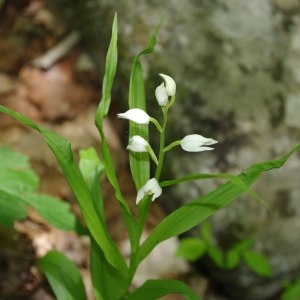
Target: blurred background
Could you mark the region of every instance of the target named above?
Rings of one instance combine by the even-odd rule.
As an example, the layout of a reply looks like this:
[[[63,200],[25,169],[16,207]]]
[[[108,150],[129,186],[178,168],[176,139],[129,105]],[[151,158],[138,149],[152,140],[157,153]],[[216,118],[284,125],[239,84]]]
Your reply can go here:
[[[108,46],[114,13],[118,12],[119,32],[119,65],[113,92],[113,101],[106,127],[109,142],[123,188],[130,201],[136,197],[129,175],[125,148],[127,141],[127,124],[116,119],[116,113],[127,110],[128,88],[132,58],[145,47],[158,22],[164,17],[158,37],[155,53],[143,58],[148,109],[151,114],[159,113],[154,95],[154,89],[161,81],[157,73],[164,73],[173,77],[177,84],[176,104],[170,114],[168,137],[169,142],[195,132],[219,141],[214,152],[195,154],[178,151],[168,154],[163,177],[170,178],[195,172],[212,173],[224,172],[237,174],[252,163],[275,158],[285,153],[300,141],[300,0],[169,0],[165,1],[109,0],[0,0],[0,102],[55,131],[71,141],[75,156],[81,148],[99,145],[98,135],[93,123],[94,113],[99,100],[106,52]],[[300,277],[300,159],[296,153],[283,168],[266,174],[255,184],[254,189],[270,206],[266,208],[247,194],[210,218],[214,241],[224,252],[237,242],[249,237],[253,239],[252,249],[266,255],[272,268],[272,276],[267,278],[259,276],[242,264],[230,271],[218,267],[206,256],[189,267],[174,259],[166,271],[156,270],[155,276],[180,276],[207,300],[250,299],[279,299],[285,282],[292,282]],[[88,240],[51,228],[32,211],[28,219],[17,223],[14,231],[0,230],[0,299],[53,299],[45,282],[34,263],[36,257],[53,248],[67,252],[86,273]],[[54,158],[38,135],[5,116],[0,115],[0,143],[29,156],[31,164],[41,178],[41,191],[68,201],[78,213],[75,200]],[[181,185],[167,192],[154,208],[149,221],[149,230],[166,214],[182,204],[195,199],[218,186],[219,182],[207,181]],[[120,245],[126,243],[111,190],[104,181],[109,224],[113,235]],[[198,228],[188,235],[200,235]],[[174,251],[173,243],[169,250]]]

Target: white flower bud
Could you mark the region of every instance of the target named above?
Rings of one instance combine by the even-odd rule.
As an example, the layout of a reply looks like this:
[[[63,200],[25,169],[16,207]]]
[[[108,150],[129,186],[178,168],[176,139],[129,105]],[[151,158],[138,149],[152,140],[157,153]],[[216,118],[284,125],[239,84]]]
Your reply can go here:
[[[167,91],[165,87],[164,83],[163,83],[157,87],[155,91],[155,95],[159,105],[162,106],[167,106],[169,102],[168,97]]]
[[[149,179],[146,183],[138,192],[136,200],[136,204],[137,204],[147,195],[152,195],[152,196],[151,200],[153,201],[157,198],[162,194],[162,190],[157,181],[155,178]]]
[[[212,145],[217,143],[218,142],[210,138],[206,138],[200,135],[196,134],[192,134],[184,137],[180,142],[180,144],[183,150],[190,152],[197,152],[213,150],[215,148],[208,147],[206,146]]]
[[[150,117],[146,112],[141,109],[137,108],[134,108],[129,110],[124,113],[120,113],[116,115],[120,118],[127,119],[136,123],[141,124],[149,124],[150,118]]]
[[[131,137],[129,144],[126,149],[134,152],[148,152],[149,147],[149,143],[142,137],[137,135],[135,135]]]
[[[176,90],[176,84],[173,78],[167,75],[163,74],[159,74],[164,80],[165,81],[165,85],[166,91],[169,97],[170,96],[175,96]]]

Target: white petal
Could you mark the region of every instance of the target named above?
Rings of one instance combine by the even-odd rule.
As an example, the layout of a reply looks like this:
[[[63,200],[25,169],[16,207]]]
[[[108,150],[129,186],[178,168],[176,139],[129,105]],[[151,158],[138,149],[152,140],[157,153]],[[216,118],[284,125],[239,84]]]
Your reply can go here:
[[[191,134],[193,135],[189,135],[183,138],[180,143],[183,150],[190,152],[196,152],[213,150],[213,148],[209,147],[202,147],[205,146],[212,145],[218,142],[210,138],[206,138],[200,135],[196,134]]]
[[[164,85],[164,83],[163,83],[157,87],[155,91],[155,95],[159,105],[161,106],[165,106],[169,103],[168,98],[167,90],[166,89]]]
[[[154,177],[147,182],[145,186],[145,190],[149,191],[150,194],[153,194],[152,198],[152,202],[153,201],[161,195],[162,191],[162,190],[157,181]]]
[[[136,204],[138,204],[145,196],[144,185],[138,192],[136,200]]]
[[[174,96],[176,92],[176,84],[173,78],[167,75],[163,74],[158,74],[164,79],[165,83],[165,86],[168,96]]]
[[[150,117],[146,112],[141,109],[135,108],[129,110],[124,113],[119,113],[118,116],[120,118],[126,119],[130,120],[139,124],[149,124]]]
[[[152,195],[152,196],[151,200],[153,201],[161,195],[162,191],[162,190],[157,181],[155,178],[149,179],[146,183],[138,192],[136,200],[136,204],[137,204],[147,195]]]
[[[128,146],[127,145],[127,150],[129,150],[135,152],[148,152],[147,146],[148,148],[149,144],[143,137],[136,135],[135,136],[131,136],[133,137],[131,138]]]

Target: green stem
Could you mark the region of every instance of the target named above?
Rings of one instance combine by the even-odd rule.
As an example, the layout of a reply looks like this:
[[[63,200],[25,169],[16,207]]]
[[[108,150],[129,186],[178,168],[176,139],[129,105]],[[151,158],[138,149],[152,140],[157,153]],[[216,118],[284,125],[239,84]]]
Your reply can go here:
[[[150,122],[152,122],[160,133],[162,132],[162,128],[159,123],[155,118],[150,117]]]
[[[157,166],[158,164],[158,160],[152,148],[150,146],[148,147],[147,148],[148,152],[151,158]]]
[[[175,141],[170,144],[163,149],[164,152],[166,152],[170,150],[176,146],[180,145],[181,141],[180,140],[176,140],[178,141]]]
[[[158,163],[155,174],[155,178],[159,181],[159,178],[161,174],[163,163],[164,158],[164,154],[165,134],[167,122],[168,107],[163,107],[162,109],[164,117],[163,125],[162,126],[162,130],[160,133],[160,141],[159,148]]]

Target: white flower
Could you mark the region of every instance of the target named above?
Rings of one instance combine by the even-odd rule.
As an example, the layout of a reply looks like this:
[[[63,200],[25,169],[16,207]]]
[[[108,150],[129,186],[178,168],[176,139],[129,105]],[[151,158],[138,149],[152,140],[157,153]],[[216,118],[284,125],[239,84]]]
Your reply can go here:
[[[155,91],[155,95],[159,105],[161,106],[165,106],[169,103],[167,91],[165,87],[164,83],[163,83],[157,87]]]
[[[168,95],[169,96],[174,96],[176,92],[176,84],[174,80],[174,79],[167,75],[163,74],[158,74],[164,79],[165,83],[165,88]]]
[[[136,200],[136,204],[137,204],[147,195],[152,195],[152,196],[151,200],[153,201],[161,195],[162,191],[162,190],[157,181],[155,178],[149,179],[146,183],[138,192]]]
[[[135,108],[129,110],[124,113],[121,113],[117,114],[119,118],[127,119],[139,124],[149,124],[150,118],[150,117],[146,112],[141,109]]]
[[[215,148],[208,147],[206,146],[211,145],[212,145],[217,143],[218,142],[210,138],[206,138],[200,135],[196,134],[192,134],[184,137],[180,142],[180,144],[183,150],[190,152],[196,152],[212,150]]]
[[[127,147],[128,150],[136,152],[148,152],[149,147],[150,147],[148,142],[142,137],[137,135],[133,135],[135,136],[132,136]]]

